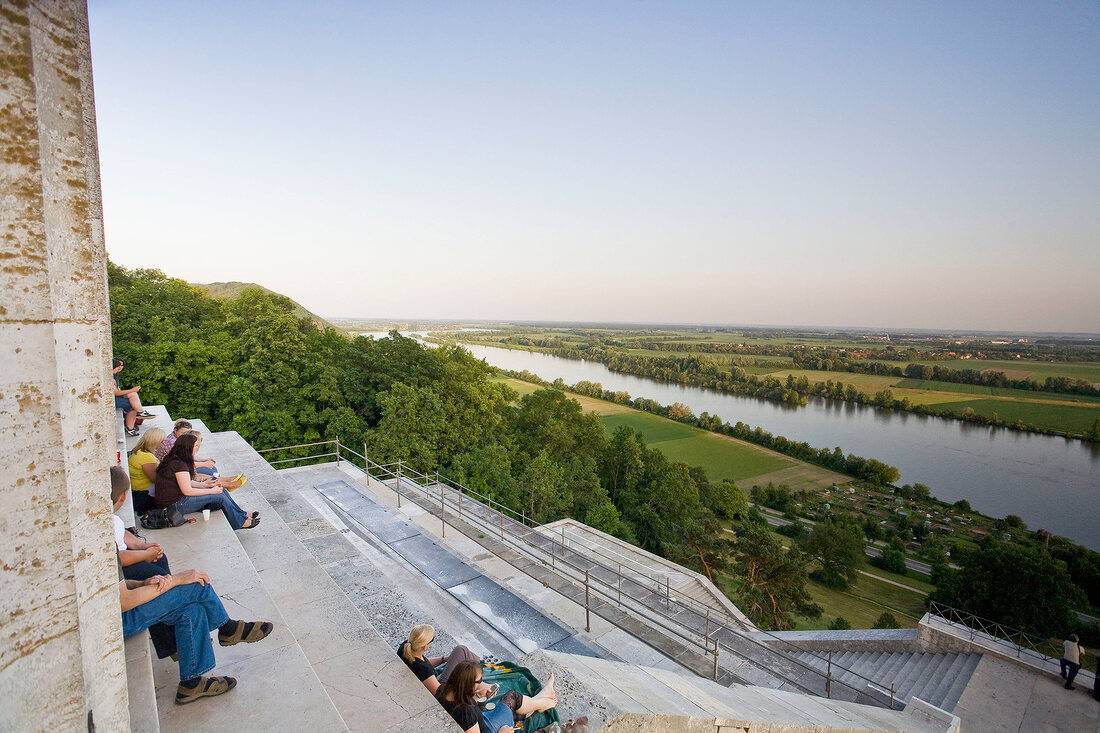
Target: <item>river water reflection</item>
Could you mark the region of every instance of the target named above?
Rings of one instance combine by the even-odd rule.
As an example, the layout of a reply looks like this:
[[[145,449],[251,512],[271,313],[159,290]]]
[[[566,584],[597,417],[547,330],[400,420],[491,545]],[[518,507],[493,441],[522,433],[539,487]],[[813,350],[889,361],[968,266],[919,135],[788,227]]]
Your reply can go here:
[[[948,502],[967,499],[974,509],[997,518],[1016,513],[1033,529],[1044,528],[1100,551],[1100,446],[1079,441],[966,424],[962,422],[815,398],[805,407],[787,407],[773,402],[613,373],[600,363],[567,359],[540,353],[472,345],[466,345],[474,355],[497,367],[518,371],[527,370],[550,382],[559,377],[570,385],[582,380],[601,383],[604,389],[625,390],[633,397],[646,397],[667,405],[677,401],[689,406],[695,414],[712,413],[731,423],[739,421],[818,447],[841,447],[844,451],[879,459],[900,469],[902,483],[923,483],[931,487],[933,495]]]

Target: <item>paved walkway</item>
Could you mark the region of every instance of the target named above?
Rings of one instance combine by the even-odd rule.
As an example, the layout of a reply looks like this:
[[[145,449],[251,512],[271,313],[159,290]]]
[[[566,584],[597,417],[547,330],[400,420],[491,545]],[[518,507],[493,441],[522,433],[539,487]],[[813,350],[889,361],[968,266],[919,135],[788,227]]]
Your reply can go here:
[[[1031,672],[1019,666],[986,654],[974,672],[970,683],[953,711],[962,721],[962,728],[965,733],[1100,733],[1100,702],[1091,698],[1088,690],[1079,685],[1077,690],[1067,692],[1058,679]]]

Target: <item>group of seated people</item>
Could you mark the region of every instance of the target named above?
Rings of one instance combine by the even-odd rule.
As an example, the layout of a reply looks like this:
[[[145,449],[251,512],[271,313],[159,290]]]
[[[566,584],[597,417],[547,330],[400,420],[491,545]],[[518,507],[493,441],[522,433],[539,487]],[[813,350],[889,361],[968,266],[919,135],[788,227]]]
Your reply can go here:
[[[245,512],[228,494],[248,481],[242,473],[232,478],[218,476],[215,459],[200,457],[199,452],[202,441],[201,433],[193,430],[190,421],[178,420],[169,434],[158,428],[149,428],[141,437],[128,458],[129,475],[133,490],[134,509],[136,514],[165,509],[174,505],[183,515],[205,509],[221,510],[234,530],[252,528],[259,524],[259,512]]]
[[[125,528],[125,523],[116,513],[113,517],[120,580],[119,589],[124,636],[131,636],[147,629],[159,659],[172,656],[178,662],[180,679],[174,702],[180,705],[227,692],[236,686],[236,678],[225,676],[204,676],[216,666],[210,632],[218,630],[218,642],[223,647],[259,641],[272,632],[273,624],[269,622],[249,622],[230,619],[206,574],[198,570],[171,573],[167,557],[158,543],[147,542]],[[111,494],[115,513],[122,509],[130,488],[128,473],[119,465],[111,468]]]
[[[544,687],[535,696],[527,696],[513,690],[508,691],[493,703],[499,692],[499,685],[488,685],[483,682],[483,667],[479,657],[464,645],[457,645],[448,655],[436,657],[425,656],[435,637],[435,628],[424,623],[413,628],[408,637],[397,649],[398,655],[459,725],[463,733],[514,733],[517,721],[535,712],[544,712],[558,705],[552,674]],[[583,718],[568,721],[562,729],[568,731],[586,730],[587,718]],[[435,669],[440,665],[446,665],[437,678]]]

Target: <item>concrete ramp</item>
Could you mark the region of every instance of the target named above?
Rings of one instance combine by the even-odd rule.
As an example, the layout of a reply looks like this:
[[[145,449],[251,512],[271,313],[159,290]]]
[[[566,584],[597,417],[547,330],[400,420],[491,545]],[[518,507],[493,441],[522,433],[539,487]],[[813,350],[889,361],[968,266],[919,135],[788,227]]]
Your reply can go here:
[[[348,519],[379,542],[387,546],[439,587],[446,591],[525,653],[540,649],[552,649],[583,655],[597,655],[596,651],[572,633],[515,594],[454,555],[402,515],[396,514],[359,491],[347,481],[339,480],[318,484],[315,488]]]

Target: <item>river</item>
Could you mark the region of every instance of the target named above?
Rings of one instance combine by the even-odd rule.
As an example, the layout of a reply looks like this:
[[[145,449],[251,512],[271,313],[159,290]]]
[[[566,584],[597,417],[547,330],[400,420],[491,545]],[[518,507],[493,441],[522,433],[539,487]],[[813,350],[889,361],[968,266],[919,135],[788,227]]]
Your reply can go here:
[[[933,495],[947,502],[967,499],[975,510],[994,517],[1017,514],[1033,529],[1043,528],[1100,551],[1100,446],[1079,441],[975,425],[957,421],[811,397],[806,407],[793,407],[759,399],[716,392],[708,389],[663,383],[652,379],[614,373],[598,362],[566,359],[541,353],[466,344],[473,354],[500,368],[521,371],[525,369],[550,382],[559,377],[570,385],[582,380],[600,383],[604,389],[628,391],[632,397],[646,397],[664,404],[683,402],[697,415],[707,411],[731,423],[740,421],[819,448],[840,446],[846,453],[875,458],[900,469],[900,483],[922,483],[931,487]]]

